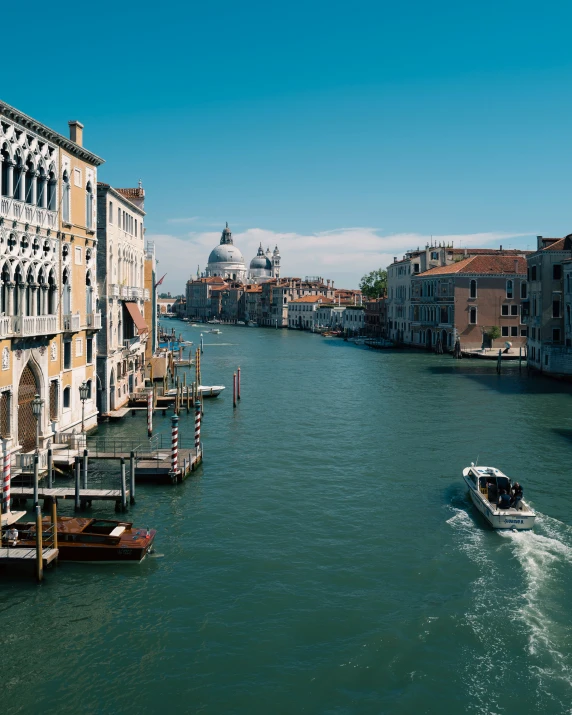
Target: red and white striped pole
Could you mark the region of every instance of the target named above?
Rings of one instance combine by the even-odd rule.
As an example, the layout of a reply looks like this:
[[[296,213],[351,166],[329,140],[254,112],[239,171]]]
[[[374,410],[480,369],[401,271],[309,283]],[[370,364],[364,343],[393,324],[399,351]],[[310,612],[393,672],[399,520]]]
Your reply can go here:
[[[195,449],[198,457],[198,455],[200,448],[200,442],[201,420],[201,403],[198,399],[195,404]]]
[[[237,399],[240,400],[241,398],[241,369],[242,368],[238,367],[237,372]]]
[[[153,432],[153,391],[149,390],[147,394],[147,419],[148,437],[151,437]]]
[[[178,467],[178,424],[179,418],[175,415],[171,418],[172,424],[172,437],[171,460],[171,470],[174,475],[177,475],[179,470]]]
[[[237,384],[237,377],[236,373],[233,373],[233,408],[236,408],[237,404],[236,392]]]
[[[8,513],[11,511],[11,502],[10,489],[11,477],[10,456],[10,452],[6,439],[3,442],[3,483],[2,487],[3,499],[3,507],[5,512]]]

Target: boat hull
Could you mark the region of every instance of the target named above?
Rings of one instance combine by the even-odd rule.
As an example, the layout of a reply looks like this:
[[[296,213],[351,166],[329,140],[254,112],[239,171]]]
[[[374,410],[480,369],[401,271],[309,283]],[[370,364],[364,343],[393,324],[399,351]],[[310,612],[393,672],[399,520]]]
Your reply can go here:
[[[482,497],[480,493],[475,490],[464,474],[464,480],[468,488],[471,499],[476,508],[479,510],[491,527],[497,530],[531,530],[534,525],[536,517],[536,513],[525,509],[521,511],[513,508],[509,509],[493,509],[487,500]]]

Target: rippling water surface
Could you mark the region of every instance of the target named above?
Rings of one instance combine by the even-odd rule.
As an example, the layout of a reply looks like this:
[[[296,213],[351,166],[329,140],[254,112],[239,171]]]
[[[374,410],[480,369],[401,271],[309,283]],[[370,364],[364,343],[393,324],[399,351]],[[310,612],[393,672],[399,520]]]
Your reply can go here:
[[[572,643],[569,606],[572,596],[572,499],[569,476],[572,431],[570,390],[560,383],[530,376],[513,365],[498,377],[490,365],[424,354],[361,349],[341,341],[295,332],[221,326],[222,335],[205,335],[203,383],[228,385],[225,396],[205,403],[203,468],[177,487],[140,487],[131,515],[137,525],[157,527],[157,556],[136,567],[60,564],[39,587],[28,577],[1,573],[2,711],[119,712],[276,713],[572,713]],[[492,533],[469,503],[460,470],[478,457],[480,464],[491,464],[524,481],[526,495],[540,514],[534,533]],[[119,424],[101,426],[101,434],[145,438],[146,424],[142,413]],[[243,400],[232,413],[232,371],[241,365]],[[174,321],[169,324],[198,342],[199,330]],[[167,431],[169,419],[155,416],[155,429]],[[95,506],[93,513],[112,516],[108,506]],[[183,415],[181,430],[191,432],[191,421]]]

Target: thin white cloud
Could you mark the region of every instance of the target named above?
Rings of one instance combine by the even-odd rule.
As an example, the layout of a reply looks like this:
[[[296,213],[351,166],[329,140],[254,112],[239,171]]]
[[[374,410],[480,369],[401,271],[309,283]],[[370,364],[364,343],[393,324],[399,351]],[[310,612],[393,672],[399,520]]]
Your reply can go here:
[[[183,224],[192,223],[196,221],[201,217],[198,216],[195,216],[191,217],[171,218],[167,219],[167,223],[172,224]]]
[[[312,234],[283,233],[261,228],[252,228],[233,234],[234,243],[241,251],[247,265],[256,254],[259,244],[272,251],[277,244],[281,253],[282,275],[302,277],[309,275],[317,275],[335,280],[337,286],[357,287],[361,276],[374,269],[387,266],[396,257],[401,257],[405,251],[433,243],[452,243],[456,247],[497,247],[502,243],[505,248],[525,248],[523,239],[530,235],[516,232],[488,232],[468,234],[428,235],[413,233],[397,233],[384,235],[379,229],[368,227],[355,227],[330,230]],[[220,242],[220,231],[193,232],[182,238],[167,234],[148,236],[156,244],[156,255],[160,262],[159,271],[168,274],[163,285],[173,293],[183,292],[186,280],[197,272],[197,266],[204,271],[210,251]]]

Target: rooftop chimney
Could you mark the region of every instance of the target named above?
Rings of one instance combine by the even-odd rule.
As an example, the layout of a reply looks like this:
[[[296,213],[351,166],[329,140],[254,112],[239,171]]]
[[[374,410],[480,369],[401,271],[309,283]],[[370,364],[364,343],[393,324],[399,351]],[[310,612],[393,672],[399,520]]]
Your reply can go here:
[[[502,245],[501,243],[499,250],[502,251],[503,249],[502,250]]]
[[[70,129],[70,140],[75,143],[79,146],[83,146],[83,131],[84,125],[77,120],[73,120],[68,122]]]
[[[518,266],[519,268],[519,263],[518,259],[515,258],[514,261],[514,268],[515,274],[517,274],[519,273]]]
[[[394,257],[393,261],[394,263],[397,262],[397,257]]]

